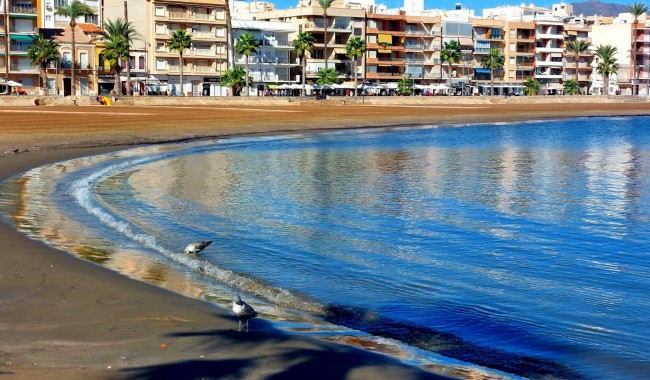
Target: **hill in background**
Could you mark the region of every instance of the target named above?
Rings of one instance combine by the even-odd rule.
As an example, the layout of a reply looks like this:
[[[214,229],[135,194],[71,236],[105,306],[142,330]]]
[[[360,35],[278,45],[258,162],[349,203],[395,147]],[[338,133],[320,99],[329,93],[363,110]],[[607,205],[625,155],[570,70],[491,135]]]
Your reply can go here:
[[[573,6],[575,15],[581,15],[588,16],[592,15],[611,16],[611,17],[618,16],[619,13],[627,12],[628,5],[624,4],[616,3],[607,3],[597,0],[589,0],[581,2],[575,2],[571,3]]]

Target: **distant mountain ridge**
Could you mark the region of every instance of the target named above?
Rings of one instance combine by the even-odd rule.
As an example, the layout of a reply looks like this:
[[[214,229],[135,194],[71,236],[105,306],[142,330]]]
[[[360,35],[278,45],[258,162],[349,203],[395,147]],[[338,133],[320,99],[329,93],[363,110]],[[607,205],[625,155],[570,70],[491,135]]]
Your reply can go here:
[[[570,4],[573,5],[575,15],[581,15],[581,14],[585,16],[596,15],[614,17],[621,13],[627,12],[628,6],[629,5],[617,3],[607,3],[597,0],[587,0],[589,1],[578,2],[574,2]]]

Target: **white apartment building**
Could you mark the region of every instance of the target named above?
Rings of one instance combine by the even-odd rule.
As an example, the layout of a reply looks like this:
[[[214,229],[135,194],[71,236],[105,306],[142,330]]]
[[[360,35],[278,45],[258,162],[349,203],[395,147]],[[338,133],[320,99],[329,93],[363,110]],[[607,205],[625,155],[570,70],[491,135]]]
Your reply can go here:
[[[290,23],[246,20],[232,20],[233,35],[235,43],[242,34],[247,33],[252,34],[260,42],[258,52],[248,57],[248,65],[252,79],[250,95],[262,95],[266,91],[275,89],[277,85],[288,84],[296,84],[301,83],[300,74],[291,74],[293,68],[301,65],[298,59],[292,59],[293,48],[290,36],[297,32],[297,28]],[[246,56],[235,55],[235,65],[246,69]]]

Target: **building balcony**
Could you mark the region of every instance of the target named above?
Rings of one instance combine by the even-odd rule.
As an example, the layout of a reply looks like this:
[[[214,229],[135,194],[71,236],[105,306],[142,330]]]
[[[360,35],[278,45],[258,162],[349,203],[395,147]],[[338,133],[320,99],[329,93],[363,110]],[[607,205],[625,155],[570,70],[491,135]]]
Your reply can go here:
[[[424,36],[428,34],[432,36],[433,36],[432,33],[424,31],[425,30],[406,30],[406,35],[409,36]]]
[[[37,7],[27,6],[11,6],[10,5],[9,10],[10,15],[15,14],[25,15],[30,16],[36,17],[38,14],[38,9]]]
[[[528,41],[532,42],[535,40],[535,36],[532,34],[528,35],[520,34],[522,35],[517,35],[516,39],[521,42],[525,42]]]
[[[442,79],[440,72],[432,72],[428,73],[425,73],[424,76],[425,79]]]
[[[424,49],[424,45],[420,44],[406,44],[404,47],[404,49],[408,51],[417,50],[422,50]]]
[[[503,41],[504,37],[503,35],[495,35],[479,34],[475,34],[474,37],[475,40],[488,40]]]
[[[538,41],[540,39],[545,39],[562,40],[564,39],[564,35],[563,34],[549,33],[537,33],[536,37],[537,37]]]
[[[249,65],[252,64],[259,64],[282,65],[298,65],[300,60],[293,61],[288,58],[266,57],[250,56],[248,60]],[[241,57],[234,63],[241,65],[246,65],[246,57]]]
[[[543,47],[537,46],[536,49],[535,49],[537,53],[563,53],[564,51],[564,49],[560,47]]]
[[[399,80],[404,78],[406,76],[402,73],[366,73],[366,79],[384,79]]]
[[[550,61],[540,60],[536,60],[535,63],[536,66],[553,67],[563,67],[564,65],[565,64],[561,61]]]

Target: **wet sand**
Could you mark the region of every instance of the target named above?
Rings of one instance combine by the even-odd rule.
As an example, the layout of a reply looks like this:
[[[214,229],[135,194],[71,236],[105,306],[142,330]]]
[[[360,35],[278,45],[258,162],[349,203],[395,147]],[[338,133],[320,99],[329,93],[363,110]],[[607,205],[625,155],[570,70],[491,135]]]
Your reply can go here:
[[[249,333],[236,332],[237,322],[231,312],[200,300],[190,299],[151,285],[135,281],[27,238],[4,223],[0,224],[0,374],[12,378],[100,379],[207,378],[320,378],[399,379],[436,377],[431,374],[379,354],[308,338],[285,335],[259,318],[253,322]],[[209,137],[313,131],[351,127],[508,121],[579,116],[650,114],[650,103],[536,103],[459,105],[454,103],[433,105],[403,104],[398,106],[324,103],[314,104],[271,105],[230,102],[222,105],[142,106],[102,106],[0,107],[0,180],[42,164],[124,148],[130,145],[199,139]],[[1,155],[14,148],[24,153]]]

